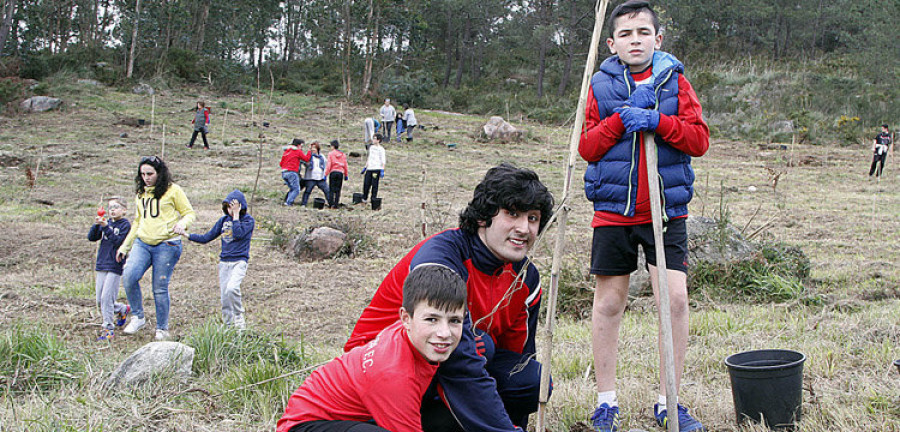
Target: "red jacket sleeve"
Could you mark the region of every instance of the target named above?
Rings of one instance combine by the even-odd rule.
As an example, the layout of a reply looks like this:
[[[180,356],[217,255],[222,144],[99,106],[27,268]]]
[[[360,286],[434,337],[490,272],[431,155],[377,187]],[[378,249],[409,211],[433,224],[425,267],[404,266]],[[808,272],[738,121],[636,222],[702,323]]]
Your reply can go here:
[[[703,156],[709,148],[709,129],[702,117],[702,109],[696,94],[691,85],[684,76],[679,74],[678,116],[660,115],[660,121],[656,131],[663,139],[673,147],[693,157]]]
[[[589,162],[594,162],[599,160],[604,156],[607,151],[615,145],[625,132],[625,128],[617,112],[608,117],[601,119],[595,98],[591,88],[589,91],[586,106],[585,119],[578,150],[582,158]]]

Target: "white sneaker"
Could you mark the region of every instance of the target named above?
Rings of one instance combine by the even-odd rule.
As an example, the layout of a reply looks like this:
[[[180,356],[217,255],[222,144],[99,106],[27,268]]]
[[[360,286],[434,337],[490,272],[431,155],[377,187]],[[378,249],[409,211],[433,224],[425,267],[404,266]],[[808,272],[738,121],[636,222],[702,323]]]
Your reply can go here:
[[[166,330],[158,329],[157,329],[155,334],[155,338],[153,338],[157,341],[166,341],[170,339],[170,332]]]
[[[132,316],[130,321],[123,331],[124,334],[132,335],[136,333],[145,326],[146,322],[145,318],[140,318],[136,316]]]
[[[239,315],[235,317],[234,316],[232,323],[232,324],[237,330],[242,331],[240,330],[245,330],[246,326],[245,320],[243,316],[244,315]]]

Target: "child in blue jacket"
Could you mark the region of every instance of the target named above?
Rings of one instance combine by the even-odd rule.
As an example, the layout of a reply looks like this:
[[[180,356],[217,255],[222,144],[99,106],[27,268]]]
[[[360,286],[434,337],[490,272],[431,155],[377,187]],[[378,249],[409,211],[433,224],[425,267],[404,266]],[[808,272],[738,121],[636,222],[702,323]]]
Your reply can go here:
[[[102,327],[97,341],[107,341],[114,337],[114,326],[123,326],[127,315],[130,311],[130,306],[115,301],[118,295],[124,263],[116,261],[116,253],[131,229],[131,224],[124,216],[128,210],[124,199],[115,196],[107,202],[107,210],[100,209],[88,234],[88,240],[92,242],[100,240],[95,266],[96,276],[96,300],[103,319]]]
[[[236,189],[222,201],[222,209],[225,214],[216,223],[206,234],[188,234],[189,241],[205,244],[221,236],[221,251],[218,269],[221,297],[222,313],[225,324],[240,329],[245,329],[244,309],[242,305],[240,285],[246,274],[249,256],[250,243],[255,224],[254,218],[247,213],[248,205],[242,192]]]

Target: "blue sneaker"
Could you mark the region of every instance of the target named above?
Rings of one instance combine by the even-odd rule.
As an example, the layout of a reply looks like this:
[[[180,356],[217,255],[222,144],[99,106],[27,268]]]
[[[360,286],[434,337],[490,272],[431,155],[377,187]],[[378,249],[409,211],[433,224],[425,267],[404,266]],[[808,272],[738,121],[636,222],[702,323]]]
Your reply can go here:
[[[123,327],[121,326],[125,325],[126,319],[128,315],[131,311],[130,305],[126,305],[126,309],[124,313],[116,313],[116,321],[115,325],[118,327]]]
[[[102,329],[99,335],[95,340],[99,342],[104,341],[110,341],[114,338],[114,334],[113,330],[107,329]]]
[[[595,431],[600,432],[617,432],[619,425],[619,410],[618,406],[611,407],[607,404],[603,403],[596,409],[591,417],[592,426]]]
[[[679,403],[678,406],[678,419],[679,431],[682,432],[696,431],[705,432],[706,430],[703,425],[689,414],[687,409]],[[658,403],[654,405],[653,411],[658,427],[667,428],[667,410],[658,411],[659,404]]]

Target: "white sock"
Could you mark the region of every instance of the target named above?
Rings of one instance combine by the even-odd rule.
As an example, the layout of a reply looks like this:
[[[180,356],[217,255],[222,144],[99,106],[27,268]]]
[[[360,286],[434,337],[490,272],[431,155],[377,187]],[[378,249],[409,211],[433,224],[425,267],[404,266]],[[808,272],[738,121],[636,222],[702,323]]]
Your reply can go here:
[[[618,407],[617,395],[615,390],[612,391],[600,392],[597,393],[597,405],[598,407],[604,403],[605,403],[610,407]]]
[[[667,401],[666,396],[662,395],[659,395],[657,410],[656,414],[658,414],[667,408]]]

